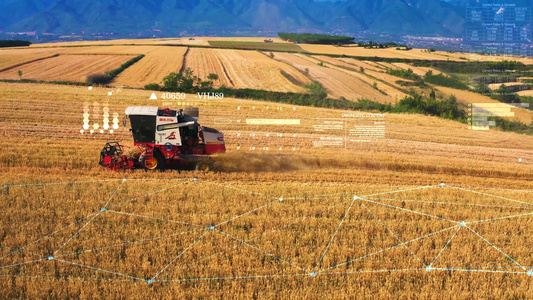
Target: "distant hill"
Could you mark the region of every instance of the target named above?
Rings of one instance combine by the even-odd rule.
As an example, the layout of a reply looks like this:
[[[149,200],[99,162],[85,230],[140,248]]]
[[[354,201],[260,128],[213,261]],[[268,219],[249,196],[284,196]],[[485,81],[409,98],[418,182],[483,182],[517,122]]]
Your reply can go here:
[[[45,10],[56,2],[58,0],[2,0],[0,3],[0,30],[4,30],[8,27],[16,23],[31,17]]]
[[[201,31],[228,34],[239,32],[268,32],[273,33],[281,31],[354,33],[364,31],[376,33],[397,34],[463,36],[464,9],[453,4],[439,0],[352,0],[332,2],[316,2],[312,0],[155,0],[148,1],[135,0],[4,0],[0,5],[0,29],[12,31],[23,32],[30,31],[47,32],[60,34],[113,32],[123,36],[149,30],[157,30],[161,36],[175,36],[184,31],[193,32]]]

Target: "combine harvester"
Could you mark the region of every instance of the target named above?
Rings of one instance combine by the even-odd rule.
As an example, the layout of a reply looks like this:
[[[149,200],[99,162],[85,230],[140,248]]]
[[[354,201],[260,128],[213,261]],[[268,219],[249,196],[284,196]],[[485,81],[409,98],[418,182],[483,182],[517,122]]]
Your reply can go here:
[[[223,134],[215,129],[202,126],[198,123],[199,112],[198,108],[187,108],[180,110],[161,109],[157,107],[128,107],[125,112],[129,118],[135,146],[139,148],[138,155],[132,156],[127,155],[124,150],[126,147],[121,145],[117,142],[108,142],[101,152],[100,165],[111,170],[131,169],[138,167],[146,170],[185,169],[207,171],[213,168],[209,157],[213,154],[226,152]]]

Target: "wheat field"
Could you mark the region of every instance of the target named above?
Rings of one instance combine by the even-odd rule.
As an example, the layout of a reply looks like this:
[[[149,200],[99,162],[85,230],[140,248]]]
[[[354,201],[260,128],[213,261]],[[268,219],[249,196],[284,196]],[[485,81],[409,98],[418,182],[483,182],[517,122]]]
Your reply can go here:
[[[147,81],[160,81],[164,73],[189,65],[202,78],[215,71],[220,77],[214,84],[300,92],[302,88],[280,74],[282,70],[302,85],[317,79],[336,97],[383,96],[382,102],[391,102],[395,90],[402,92],[386,69],[396,65],[351,59],[297,54],[243,51],[151,45],[155,43],[177,43],[181,40],[146,40],[133,47],[125,41],[62,49],[70,54],[44,60],[73,57],[75,61],[103,57],[126,60],[141,53],[147,56],[120,74],[108,88],[12,82],[0,82],[0,206],[0,288],[5,298],[204,298],[314,298],[527,298],[531,291],[531,246],[533,150],[533,136],[499,131],[471,131],[465,123],[416,114],[385,114],[385,137],[365,142],[350,141],[349,133],[362,121],[348,116],[359,112],[229,98],[202,101],[191,94],[180,100],[149,100],[152,91],[117,86],[139,87]],[[132,146],[131,131],[121,125],[126,107],[135,105],[180,108],[189,106],[200,107],[200,124],[223,131],[228,153],[214,156],[215,172],[185,171],[146,172],[139,170],[112,172],[98,166],[100,150],[109,140]],[[491,102],[486,96],[434,86],[440,96],[456,95],[464,103]],[[299,125],[256,125],[250,119],[298,119]],[[117,116],[119,129],[99,133],[106,111]],[[100,128],[92,134],[83,129],[85,111]],[[32,55],[56,54],[60,47],[32,49]],[[321,138],[345,141],[342,145],[316,147]],[[516,109],[518,119],[531,122],[530,112]],[[93,61],[85,61],[92,68],[104,68]],[[375,83],[386,95],[371,87]],[[8,65],[20,63],[11,57]],[[23,78],[32,71],[25,69]]]
[[[173,72],[177,73],[181,70],[187,49],[186,47],[154,47],[154,49],[148,52],[144,58],[120,74],[114,79],[113,84],[119,86],[127,86],[131,87],[142,88],[146,85],[152,83],[160,84],[163,80],[164,77]]]
[[[96,102],[101,115],[104,106],[123,117],[123,110],[130,105],[163,105],[162,101],[148,100],[149,92],[125,89],[108,96],[108,89],[35,84],[0,83],[0,120],[2,180],[0,195],[2,206],[0,283],[6,297],[118,297],[135,294],[138,298],[223,297],[301,298],[333,293],[335,298],[356,297],[436,297],[435,292],[448,297],[478,297],[483,296],[522,297],[529,292],[529,278],[523,270],[476,235],[482,236],[523,265],[531,260],[528,249],[530,201],[532,165],[518,163],[516,157],[533,162],[532,138],[512,133],[468,131],[463,124],[437,118],[414,115],[388,115],[386,140],[363,144],[348,150],[316,148],[307,142],[322,134],[304,128],[239,126],[215,123],[215,118],[224,116],[234,118],[289,118],[338,117],[343,111],[278,104],[280,111],[267,102],[231,99],[215,102],[194,100],[201,110],[200,123],[224,131],[229,153],[216,159],[225,170],[219,173],[183,172],[146,173],[142,171],[110,172],[97,166],[99,150],[107,140],[117,140],[131,145],[131,135],[125,127],[112,134],[80,134],[83,106],[88,103],[92,114]],[[274,145],[297,145],[298,152],[286,154],[237,150],[234,146],[248,142],[250,133],[297,134],[297,142],[293,138],[274,140]],[[485,271],[498,271],[504,267],[523,274],[460,271],[468,267],[483,267]],[[264,136],[249,141],[257,146],[273,144]],[[522,214],[522,217],[477,223],[459,224]],[[23,102],[35,112],[29,115],[18,106]],[[415,211],[443,219],[409,212]],[[33,186],[42,183],[66,183]],[[399,241],[410,242],[404,248]]]
[[[210,73],[216,73],[220,78],[213,83],[215,87],[225,86],[230,87],[260,89],[285,92],[304,92],[305,89],[298,85],[304,85],[310,83],[310,80],[301,73],[290,66],[276,61],[264,54],[254,51],[233,50],[219,49],[206,49],[192,48],[188,53],[186,59],[185,67],[190,68],[198,76],[205,79]],[[282,71],[289,75],[293,79],[294,83],[286,77],[282,75]]]
[[[61,81],[84,82],[87,76],[94,74],[101,74],[115,69],[133,57],[126,55],[69,55],[65,54],[59,56],[47,58],[42,60],[25,64],[17,68],[11,69],[0,73],[0,79],[19,79],[18,71],[22,71],[24,79],[50,81]]]

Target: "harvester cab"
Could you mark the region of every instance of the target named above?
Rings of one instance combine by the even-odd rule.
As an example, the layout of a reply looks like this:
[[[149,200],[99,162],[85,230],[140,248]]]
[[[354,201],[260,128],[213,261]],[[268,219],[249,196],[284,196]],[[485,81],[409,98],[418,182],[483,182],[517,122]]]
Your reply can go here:
[[[161,109],[157,107],[128,107],[125,112],[129,118],[135,146],[141,150],[138,159],[128,157],[128,159],[135,161],[135,165],[148,170],[161,170],[166,168],[207,170],[211,168],[209,156],[216,153],[225,152],[224,135],[215,129],[201,126],[198,122],[199,114],[198,108],[187,108],[180,110]]]

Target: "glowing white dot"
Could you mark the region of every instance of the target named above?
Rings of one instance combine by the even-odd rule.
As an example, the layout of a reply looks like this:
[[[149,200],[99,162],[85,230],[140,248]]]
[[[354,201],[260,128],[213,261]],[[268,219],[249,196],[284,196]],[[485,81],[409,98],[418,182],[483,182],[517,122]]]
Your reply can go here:
[[[110,129],[109,128],[109,124],[104,124],[103,128],[106,130]]]
[[[85,130],[89,129],[89,125],[88,124],[84,124],[83,127]]]
[[[83,128],[81,131],[80,129],[80,133],[83,134],[84,132]]]
[[[113,124],[113,129],[115,129],[115,130],[119,128],[118,124]]]
[[[111,130],[108,132],[112,134],[112,133],[115,131]]]
[[[111,96],[112,94],[112,92],[108,92],[108,95]]]
[[[90,133],[93,134],[94,132],[94,130],[90,130]]]
[[[522,158],[519,158],[518,161],[521,162],[522,162]]]
[[[92,90],[93,88],[94,87],[90,86],[89,85],[88,90]]]
[[[100,128],[98,127],[100,127],[98,123],[95,123],[93,126],[93,128],[96,130]]]
[[[103,135],[104,131],[105,130],[100,130],[100,134],[101,132]]]
[[[109,123],[109,119],[108,118],[104,118],[103,121],[105,123]]]

